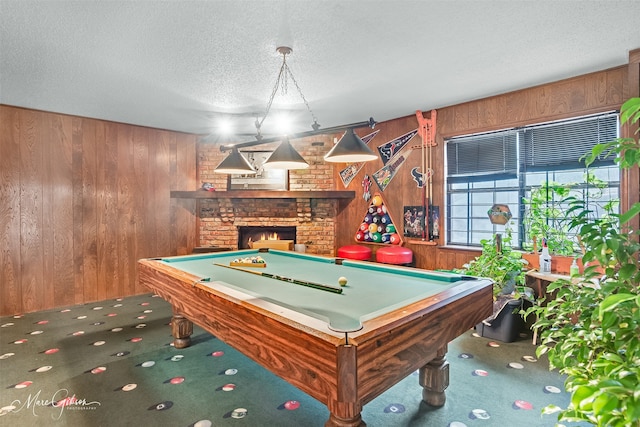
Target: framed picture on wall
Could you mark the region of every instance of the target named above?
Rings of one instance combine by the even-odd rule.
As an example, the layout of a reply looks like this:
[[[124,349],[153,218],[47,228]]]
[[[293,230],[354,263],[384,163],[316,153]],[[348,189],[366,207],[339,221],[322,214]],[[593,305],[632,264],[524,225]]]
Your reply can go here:
[[[258,172],[255,174],[230,174],[228,190],[288,190],[288,170],[276,169],[265,170],[262,166],[272,153],[272,151],[241,151],[241,153]]]
[[[426,230],[425,229],[425,208],[422,206],[404,206],[404,231],[403,235],[406,237],[417,238],[421,238],[425,237]]]

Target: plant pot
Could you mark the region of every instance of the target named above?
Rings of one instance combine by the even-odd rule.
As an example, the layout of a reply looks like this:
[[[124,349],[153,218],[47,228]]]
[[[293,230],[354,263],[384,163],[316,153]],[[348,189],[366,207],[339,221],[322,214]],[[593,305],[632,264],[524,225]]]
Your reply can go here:
[[[572,262],[575,257],[569,256],[552,255],[551,270],[552,273],[564,275],[569,275]],[[527,268],[532,269],[539,270],[539,254],[533,253],[523,253],[522,258],[529,262]],[[581,275],[584,271],[584,268],[581,257],[577,256],[576,260]],[[604,269],[600,267],[596,271],[604,274]],[[593,265],[590,262],[589,265]]]
[[[553,255],[552,257],[551,266],[552,272],[559,274],[563,274],[567,275],[570,274],[570,268],[575,257],[567,256],[563,256]],[[577,263],[582,274],[583,268],[582,260],[578,258]]]
[[[522,258],[529,262],[528,267],[530,269],[534,269],[539,270],[539,254],[535,253],[531,253],[525,252],[526,253],[522,253]]]

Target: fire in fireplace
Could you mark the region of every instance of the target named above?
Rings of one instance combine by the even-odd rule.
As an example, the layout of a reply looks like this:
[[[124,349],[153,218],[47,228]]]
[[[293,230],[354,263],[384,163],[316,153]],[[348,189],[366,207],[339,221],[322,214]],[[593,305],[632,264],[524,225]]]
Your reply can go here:
[[[265,240],[291,240],[295,245],[296,233],[296,226],[240,226],[238,229],[238,249],[247,249],[252,247],[251,244],[256,241]]]

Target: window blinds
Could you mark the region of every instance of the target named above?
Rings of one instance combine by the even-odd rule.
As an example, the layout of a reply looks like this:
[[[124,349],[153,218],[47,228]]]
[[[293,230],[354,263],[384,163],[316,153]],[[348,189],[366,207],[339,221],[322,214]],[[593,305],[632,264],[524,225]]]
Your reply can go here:
[[[450,180],[456,181],[490,176],[494,179],[513,177],[518,173],[520,167],[522,171],[559,168],[575,168],[584,166],[584,162],[579,160],[597,144],[614,140],[618,135],[618,114],[614,111],[603,114],[496,132],[451,138],[446,141],[447,175]],[[598,166],[613,163],[613,158],[602,158],[595,162]]]
[[[580,160],[584,155],[590,153],[591,149],[597,144],[611,141],[618,137],[618,117],[616,113],[608,113],[608,114],[526,128],[522,129],[523,150],[522,163],[524,170],[533,170],[546,169],[561,166],[565,168],[575,168],[584,167],[584,161]],[[593,165],[597,166],[613,163],[613,158],[600,158]]]
[[[448,177],[487,176],[485,175],[506,174],[511,175],[517,173],[517,133],[513,130],[451,139],[446,143]]]

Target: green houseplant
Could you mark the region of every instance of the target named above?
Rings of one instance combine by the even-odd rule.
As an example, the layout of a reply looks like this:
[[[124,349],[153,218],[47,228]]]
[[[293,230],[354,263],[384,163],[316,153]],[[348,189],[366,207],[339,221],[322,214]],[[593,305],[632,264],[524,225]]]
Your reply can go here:
[[[546,181],[539,186],[532,188],[529,199],[523,198],[526,207],[522,222],[525,236],[522,247],[525,252],[523,256],[533,268],[538,268],[539,262],[539,254],[537,250],[545,241],[553,260],[551,264],[554,272],[568,274],[573,260],[577,259],[580,265],[579,252],[580,243],[577,234],[572,226],[572,221],[577,218],[576,209],[572,208],[572,202],[578,197],[588,197],[591,204],[597,206],[600,211],[610,214],[618,201],[603,200],[603,191],[607,186],[606,182],[587,171],[582,182],[561,183]]]
[[[547,292],[557,292],[556,297],[545,305],[536,305],[524,311],[525,316],[534,312],[537,319],[533,326],[540,331],[541,343],[536,351],[538,356],[547,354],[551,368],[567,376],[565,387],[571,394],[571,402],[567,408],[547,407],[549,411],[559,410],[558,420],[571,421],[587,421],[599,426],[640,427],[640,260],[639,232],[626,225],[640,214],[640,203],[635,203],[628,211],[618,215],[598,217],[586,208],[584,201],[576,198],[571,202],[572,226],[578,232],[585,250],[582,263],[597,262],[603,269],[604,273],[598,273],[595,266],[587,267],[582,277],[556,281],[548,287]],[[587,166],[598,156],[614,155],[621,168],[640,167],[640,144],[636,138],[622,138],[595,147],[586,157]],[[640,98],[632,98],[623,104],[621,111],[621,123],[629,121],[636,123],[640,120]]]
[[[494,300],[492,316],[477,326],[476,329],[481,335],[507,342],[515,340],[524,326],[524,322],[519,312],[532,295],[532,291],[524,287],[526,270],[522,267],[527,263],[521,256],[521,252],[514,250],[511,244],[512,238],[510,229],[506,228],[507,233],[503,239],[501,235],[494,235],[492,239],[485,239],[481,241],[482,247],[482,253],[457,271],[463,274],[492,279]]]
[[[534,251],[535,241],[540,247],[544,238],[551,254],[567,256],[575,255],[574,241],[570,235],[570,219],[567,215],[565,201],[570,195],[572,184],[562,184],[551,181],[546,181],[531,190],[530,198],[523,200],[527,207],[523,219],[526,239],[523,243],[523,250]]]
[[[490,239],[481,239],[482,251],[481,255],[464,265],[462,269],[458,270],[461,274],[466,274],[478,277],[485,277],[493,280],[493,290],[494,300],[504,295],[512,296],[519,299],[517,292],[522,290],[525,282],[525,275],[526,271],[523,268],[526,263],[522,258],[521,253],[513,249],[511,244],[512,238],[510,230],[507,229],[506,235],[501,238],[494,236]]]

